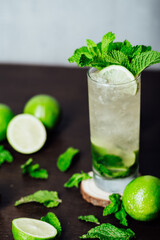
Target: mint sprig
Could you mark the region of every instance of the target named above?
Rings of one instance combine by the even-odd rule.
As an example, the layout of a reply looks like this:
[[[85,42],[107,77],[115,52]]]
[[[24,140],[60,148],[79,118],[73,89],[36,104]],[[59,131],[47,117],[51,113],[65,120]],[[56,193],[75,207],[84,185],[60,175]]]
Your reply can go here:
[[[118,211],[121,203],[120,196],[119,194],[113,194],[109,196],[109,198],[111,202],[111,203],[104,208],[103,212],[103,216],[106,216],[110,214],[115,213]]]
[[[86,41],[88,45],[75,50],[74,54],[67,60],[72,63],[75,62],[81,67],[87,66],[96,68],[100,70],[110,65],[120,65],[125,67],[132,72],[134,76],[138,75],[146,68],[152,65],[160,62],[160,53],[156,51],[152,51],[150,46],[140,45],[132,46],[128,39],[123,42],[113,42],[115,39],[115,33],[109,32],[103,36],[102,41],[97,44],[92,41],[93,40],[87,39]]]
[[[120,220],[120,223],[125,226],[128,226],[127,217],[126,219],[127,215],[127,214],[124,208],[121,198],[120,194],[113,194],[109,196],[109,198],[111,202],[108,206],[105,207],[103,211],[103,216],[108,216],[106,215],[114,214],[117,219]]]
[[[34,159],[30,158],[26,161],[26,163],[22,165],[21,164],[22,174],[28,174],[32,177],[38,179],[48,179],[48,173],[46,169],[44,169],[40,168],[39,164],[33,164],[33,160]]]
[[[88,173],[84,173],[82,170],[81,173],[77,173],[73,174],[71,178],[64,184],[64,187],[69,188],[75,187],[78,188],[79,184],[82,180],[90,179],[93,177],[90,177]]]

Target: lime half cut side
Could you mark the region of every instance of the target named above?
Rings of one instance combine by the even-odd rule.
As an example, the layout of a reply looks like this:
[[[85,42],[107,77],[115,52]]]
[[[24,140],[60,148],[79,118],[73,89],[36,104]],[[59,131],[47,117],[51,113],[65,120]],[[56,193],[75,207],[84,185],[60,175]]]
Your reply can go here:
[[[17,151],[24,154],[30,154],[36,152],[42,148],[46,140],[46,136],[47,136],[45,127],[44,126],[38,119],[33,116],[29,114],[19,114],[11,120],[8,126],[7,131],[7,137],[8,141],[13,148]]]
[[[99,76],[107,81],[105,82],[109,84],[117,85],[121,86],[123,92],[128,94],[131,95],[136,95],[138,87],[138,86],[137,82],[134,76],[129,70],[122,66],[116,65],[112,65],[103,69],[99,72]]]
[[[30,218],[17,218],[12,221],[12,230],[13,236],[15,240],[41,240],[41,239],[45,240],[54,239],[57,234],[57,230],[51,225],[45,222],[38,220]]]

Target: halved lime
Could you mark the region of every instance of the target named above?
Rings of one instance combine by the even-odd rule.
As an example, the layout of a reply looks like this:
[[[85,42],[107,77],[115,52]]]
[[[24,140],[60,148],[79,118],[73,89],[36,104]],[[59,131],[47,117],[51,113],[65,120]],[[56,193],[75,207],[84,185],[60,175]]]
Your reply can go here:
[[[116,65],[112,65],[103,69],[99,72],[99,76],[107,81],[106,82],[106,83],[118,85],[121,85],[124,93],[130,94],[131,95],[135,95],[137,91],[137,85],[138,87],[137,81],[136,81],[134,76],[129,70],[122,66]]]
[[[57,230],[51,225],[45,222],[38,220],[30,218],[17,218],[12,221],[12,230],[13,236],[15,240],[41,240],[41,239],[45,240],[54,239],[54,238],[57,234]]]
[[[8,141],[13,148],[17,151],[24,154],[30,154],[36,152],[41,149],[44,144],[45,143],[47,134],[46,135],[46,130],[43,124],[38,119],[33,116],[29,114],[20,114],[16,116],[10,121],[10,122],[7,129],[7,137]]]

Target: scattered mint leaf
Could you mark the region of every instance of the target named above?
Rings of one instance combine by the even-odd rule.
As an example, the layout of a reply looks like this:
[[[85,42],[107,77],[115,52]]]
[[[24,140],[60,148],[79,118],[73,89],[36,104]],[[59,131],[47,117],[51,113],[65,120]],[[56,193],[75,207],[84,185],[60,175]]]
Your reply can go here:
[[[109,196],[109,198],[111,202],[109,205],[104,208],[103,212],[103,216],[106,216],[110,214],[115,213],[118,211],[121,204],[120,196],[121,197],[119,194],[113,194]]]
[[[78,188],[79,184],[82,180],[90,179],[93,177],[90,177],[88,173],[84,173],[82,170],[81,173],[77,173],[73,174],[71,178],[64,184],[64,187],[69,188],[75,187]]]
[[[99,220],[93,215],[89,215],[85,216],[79,216],[78,219],[81,220],[88,222],[97,223],[95,224],[100,224]]]
[[[96,239],[105,240],[128,240],[134,237],[135,235],[135,233],[130,229],[126,229],[118,228],[113,225],[109,223],[105,223],[98,226],[89,230],[88,233],[80,237],[82,239],[89,239],[87,238],[93,239],[98,238]]]
[[[41,221],[43,221],[48,223],[55,227],[57,231],[57,236],[60,237],[61,235],[62,229],[61,224],[59,220],[55,214],[51,212],[48,212],[46,216],[42,217],[41,216]]]
[[[113,194],[109,196],[109,198],[111,202],[109,205],[104,208],[103,212],[103,216],[106,216],[110,214],[115,214],[115,216],[119,221],[120,219],[120,223],[125,226],[128,226],[127,218],[125,217],[127,217],[127,213],[125,211],[121,198],[120,194]]]
[[[64,153],[60,155],[57,162],[57,166],[60,171],[65,172],[70,166],[73,159],[75,155],[79,153],[79,150],[72,147],[71,147],[67,149]]]
[[[40,169],[40,168],[39,164],[33,164],[33,159],[31,158],[29,159],[28,159],[26,163],[22,165],[21,164],[22,174],[29,174],[31,177],[39,179],[48,179],[48,173],[46,169]]]
[[[149,66],[160,62],[160,53],[155,51],[147,51],[145,52],[144,52],[132,59],[131,64],[131,69],[133,73],[135,76],[140,74],[143,70]]]
[[[51,207],[55,207],[59,205],[62,201],[60,198],[59,200],[58,193],[55,191],[40,190],[30,195],[23,197],[19,200],[15,202],[15,206],[17,206],[25,203],[34,202],[40,203],[49,208]]]
[[[119,220],[120,220],[120,223],[125,226],[128,226],[127,217],[126,219],[127,215],[127,214],[122,203],[121,202],[121,207],[119,211],[115,213],[115,217]]]
[[[35,171],[33,171],[29,173],[31,177],[38,179],[48,179],[48,173],[46,169],[38,169]]]
[[[5,162],[11,163],[12,161],[13,163],[13,157],[9,151],[5,149],[4,149],[3,145],[0,145],[0,166]]]
[[[155,51],[151,51],[151,46],[138,45],[134,46],[127,40],[123,42],[113,42],[115,39],[115,33],[109,32],[103,36],[102,41],[97,44],[91,40],[87,38],[87,45],[75,50],[74,55],[69,58],[69,62],[75,62],[81,67],[87,66],[96,68],[100,70],[106,67],[114,64],[124,66],[136,76],[140,74],[143,70],[153,64],[160,63],[160,56],[159,58],[160,53]]]

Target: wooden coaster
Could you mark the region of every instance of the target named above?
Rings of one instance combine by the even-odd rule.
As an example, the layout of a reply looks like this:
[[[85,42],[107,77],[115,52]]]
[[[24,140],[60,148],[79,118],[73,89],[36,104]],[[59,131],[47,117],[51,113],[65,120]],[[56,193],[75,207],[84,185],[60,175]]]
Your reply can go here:
[[[91,179],[84,180],[81,182],[80,189],[83,199],[92,204],[95,206],[99,206],[104,207],[110,204],[109,195],[111,195],[111,193],[108,193],[98,188],[95,184],[93,178]],[[93,176],[93,172],[90,172],[89,175]]]

